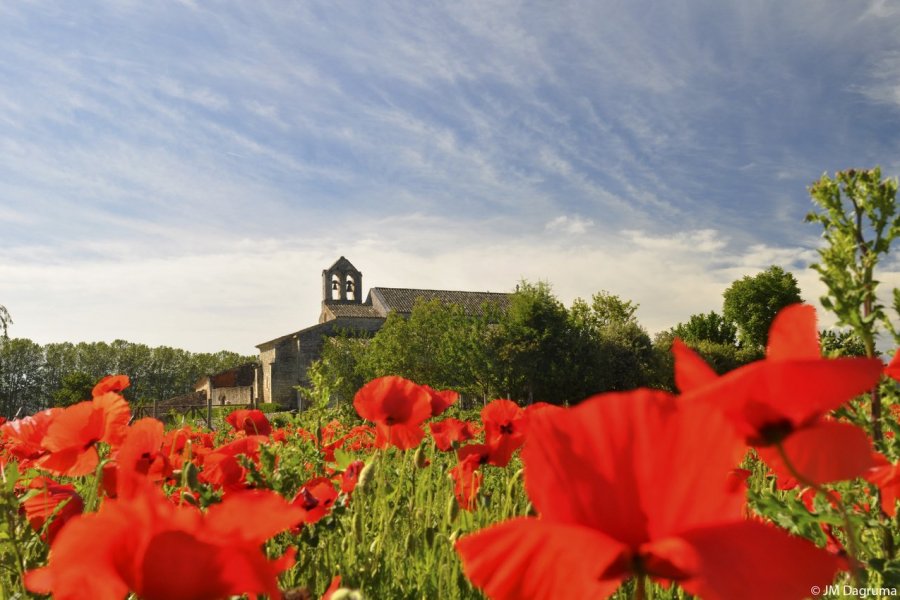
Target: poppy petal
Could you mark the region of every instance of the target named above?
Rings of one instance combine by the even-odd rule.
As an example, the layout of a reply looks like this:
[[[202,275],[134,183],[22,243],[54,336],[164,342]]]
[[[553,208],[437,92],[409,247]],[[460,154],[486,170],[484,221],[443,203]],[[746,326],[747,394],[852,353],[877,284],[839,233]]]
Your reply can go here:
[[[467,577],[493,600],[529,598],[533,600],[567,598],[604,598],[609,596],[619,587],[620,579],[601,580],[602,573],[627,549],[623,545],[595,530],[582,527],[558,524],[532,518],[517,518],[493,526],[462,538],[456,544]]]
[[[224,502],[210,506],[206,516],[207,527],[226,538],[237,537],[258,544],[272,536],[293,526],[302,518],[302,511],[292,506],[277,493],[266,491],[243,491],[230,494]],[[254,518],[247,518],[251,514]]]
[[[864,431],[852,424],[830,420],[821,420],[813,425],[797,431],[785,439],[782,443],[784,451],[792,465],[805,481],[820,484],[851,479],[862,476],[874,465],[871,442]],[[757,448],[760,457],[769,465],[779,478],[795,476],[783,461],[775,447]]]
[[[825,587],[832,581],[840,565],[839,559],[805,539],[793,536],[772,526],[753,521],[746,521],[695,530],[680,535],[692,548],[697,575],[680,583],[684,590],[708,600],[755,600],[759,598],[770,600],[797,600],[808,597],[812,586]]]
[[[775,317],[768,332],[767,348],[766,357],[771,360],[792,360],[817,359],[821,358],[816,321],[816,312],[813,306],[806,304],[793,304],[781,309]]]
[[[675,383],[679,391],[686,392],[710,383],[716,380],[718,376],[702,357],[678,338],[674,338],[671,350],[674,357]]]

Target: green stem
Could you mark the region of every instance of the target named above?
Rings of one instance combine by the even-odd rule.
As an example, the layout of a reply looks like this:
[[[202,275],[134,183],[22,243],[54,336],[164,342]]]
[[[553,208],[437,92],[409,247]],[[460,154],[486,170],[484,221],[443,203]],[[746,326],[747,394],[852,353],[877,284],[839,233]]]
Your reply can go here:
[[[844,531],[847,539],[847,551],[849,555],[850,570],[852,579],[858,588],[862,585],[860,577],[858,557],[859,553],[855,529],[850,521],[849,514],[841,498],[835,493],[808,479],[798,471],[788,456],[782,443],[777,443],[776,447],[780,458],[790,473],[800,484],[808,487],[827,498],[837,509],[842,519]]]
[[[640,573],[635,575],[636,584],[634,593],[633,600],[646,600],[646,576]]]

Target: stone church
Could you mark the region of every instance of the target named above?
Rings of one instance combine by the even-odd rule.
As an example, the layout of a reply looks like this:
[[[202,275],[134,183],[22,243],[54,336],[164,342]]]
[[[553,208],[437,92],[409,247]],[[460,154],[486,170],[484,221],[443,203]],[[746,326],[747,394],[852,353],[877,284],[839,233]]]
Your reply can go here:
[[[259,351],[259,364],[256,369],[251,396],[254,403],[275,403],[292,408],[298,406],[299,397],[295,386],[307,383],[306,372],[311,363],[318,358],[325,339],[342,331],[364,335],[374,334],[384,323],[389,313],[394,312],[409,316],[417,299],[428,301],[436,299],[445,304],[456,304],[472,315],[480,314],[485,303],[495,304],[503,310],[509,305],[509,294],[503,293],[376,287],[370,288],[363,301],[362,274],[343,256],[322,273],[322,309],[317,324],[256,345]]]

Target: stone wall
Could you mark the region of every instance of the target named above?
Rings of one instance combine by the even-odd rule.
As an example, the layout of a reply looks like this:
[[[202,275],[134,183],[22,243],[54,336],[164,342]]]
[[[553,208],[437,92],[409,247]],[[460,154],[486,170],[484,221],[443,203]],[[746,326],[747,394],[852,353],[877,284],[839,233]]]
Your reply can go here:
[[[247,405],[252,404],[253,398],[252,387],[248,386],[241,386],[237,387],[229,387],[213,388],[212,394],[213,406],[228,405]]]

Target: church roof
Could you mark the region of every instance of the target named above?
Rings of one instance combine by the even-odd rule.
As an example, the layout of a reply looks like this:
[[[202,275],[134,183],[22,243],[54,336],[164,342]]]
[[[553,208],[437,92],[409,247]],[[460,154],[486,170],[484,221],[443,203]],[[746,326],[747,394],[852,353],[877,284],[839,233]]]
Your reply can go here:
[[[384,318],[385,315],[381,314],[375,307],[370,304],[330,304],[325,308],[336,318],[344,317],[355,318]]]
[[[481,314],[485,303],[492,304],[503,310],[507,309],[509,305],[510,294],[504,293],[443,290],[376,287],[370,290],[370,299],[376,295],[377,301],[373,299],[373,304],[380,304],[388,312],[394,311],[403,314],[411,313],[417,299],[421,298],[425,301],[437,300],[444,304],[454,304],[459,306],[469,315]]]

